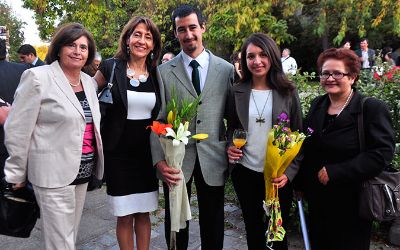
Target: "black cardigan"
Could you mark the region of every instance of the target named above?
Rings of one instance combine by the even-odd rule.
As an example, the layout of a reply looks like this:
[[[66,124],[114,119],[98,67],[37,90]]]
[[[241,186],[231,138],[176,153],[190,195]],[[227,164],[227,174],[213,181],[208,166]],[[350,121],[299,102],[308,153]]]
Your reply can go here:
[[[364,112],[363,116],[366,141],[366,152],[360,152],[358,134],[357,116],[360,112],[360,102],[363,96],[356,90],[349,104],[335,120],[324,128],[324,123],[330,101],[327,94],[316,98],[312,103],[310,111],[305,120],[304,128],[310,127],[315,131],[310,137],[306,139],[303,145],[304,158],[300,168],[300,186],[311,192],[318,192],[318,187],[322,187],[318,180],[317,173],[325,165],[329,178],[327,188],[333,192],[348,191],[347,187],[358,187],[362,181],[370,178],[378,173],[392,161],[395,147],[395,137],[392,125],[389,111],[385,103],[375,98],[371,98],[367,99],[364,105]]]
[[[116,59],[116,65],[114,74],[113,86],[111,90],[113,100],[113,104],[102,104],[102,113],[101,132],[104,150],[108,151],[113,150],[116,146],[124,129],[127,115],[127,79],[126,72],[127,62],[117,59],[111,58],[102,62],[99,68],[106,80],[109,81],[114,61]],[[152,111],[152,119],[155,120],[159,112],[161,104],[160,90],[156,75],[156,67],[149,70],[149,80],[154,85],[156,96],[156,104]]]

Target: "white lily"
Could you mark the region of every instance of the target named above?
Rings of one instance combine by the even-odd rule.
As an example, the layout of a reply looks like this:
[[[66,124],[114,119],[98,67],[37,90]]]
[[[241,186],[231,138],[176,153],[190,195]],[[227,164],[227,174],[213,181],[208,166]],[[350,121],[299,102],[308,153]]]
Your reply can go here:
[[[166,135],[167,137],[170,136],[173,138],[173,146],[178,146],[182,141],[186,146],[188,142],[188,136],[191,134],[189,130],[188,132],[188,124],[186,121],[185,126],[181,123],[180,124],[176,133],[175,132],[172,128],[166,128],[167,133]]]

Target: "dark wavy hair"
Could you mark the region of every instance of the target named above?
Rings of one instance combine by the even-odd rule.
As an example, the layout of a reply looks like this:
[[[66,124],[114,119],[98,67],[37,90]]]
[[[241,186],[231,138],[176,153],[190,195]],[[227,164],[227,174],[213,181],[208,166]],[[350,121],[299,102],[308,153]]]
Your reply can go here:
[[[54,35],[51,41],[46,58],[46,63],[49,64],[59,59],[59,54],[61,49],[65,46],[72,43],[76,40],[83,36],[87,38],[88,42],[88,57],[85,66],[91,64],[94,58],[96,51],[96,45],[92,35],[82,24],[78,23],[68,23],[61,26]]]
[[[158,27],[154,23],[151,19],[141,16],[133,17],[124,27],[120,36],[118,43],[118,48],[116,53],[114,57],[125,61],[129,61],[129,55],[127,51],[127,47],[126,42],[133,32],[138,25],[142,23],[145,25],[152,35],[154,47],[152,52],[153,54],[153,58],[151,58],[150,52],[146,59],[146,64],[148,68],[153,68],[157,66],[160,57],[162,44],[161,37]]]
[[[176,33],[176,25],[175,20],[177,17],[182,18],[186,17],[194,13],[197,16],[199,24],[202,28],[205,24],[205,20],[202,14],[199,9],[191,5],[185,4],[181,4],[183,5],[180,5],[173,11],[171,19],[173,26],[174,33]]]
[[[286,96],[290,95],[295,88],[295,86],[286,76],[283,71],[280,57],[281,53],[274,40],[267,35],[263,33],[254,33],[247,38],[241,49],[241,55],[242,78],[240,81],[241,83],[246,82],[252,79],[252,75],[247,66],[246,57],[247,59],[247,49],[250,44],[252,44],[262,49],[267,56],[270,62],[271,66],[267,74],[267,83],[270,88],[275,89],[282,95]]]
[[[321,53],[318,58],[317,60],[317,64],[318,72],[321,73],[323,64],[328,60],[331,59],[342,61],[344,63],[345,67],[348,72],[350,76],[355,77],[355,80],[353,86],[356,86],[356,84],[361,68],[361,63],[360,58],[356,55],[354,51],[352,50],[341,48],[329,48]]]

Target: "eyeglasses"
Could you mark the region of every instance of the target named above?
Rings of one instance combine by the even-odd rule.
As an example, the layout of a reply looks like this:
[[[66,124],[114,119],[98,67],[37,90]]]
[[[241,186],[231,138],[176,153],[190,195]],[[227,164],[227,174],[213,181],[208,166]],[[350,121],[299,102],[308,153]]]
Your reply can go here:
[[[70,49],[75,50],[79,47],[81,51],[82,52],[86,52],[88,50],[88,46],[84,45],[85,44],[78,45],[74,43],[69,43],[71,44],[67,44],[66,47],[68,47]]]
[[[334,78],[332,79],[338,80],[342,79],[345,76],[351,75],[349,73],[345,73],[337,71],[336,71],[331,73],[329,72],[321,72],[320,77],[320,79],[325,80],[326,80],[331,76]]]

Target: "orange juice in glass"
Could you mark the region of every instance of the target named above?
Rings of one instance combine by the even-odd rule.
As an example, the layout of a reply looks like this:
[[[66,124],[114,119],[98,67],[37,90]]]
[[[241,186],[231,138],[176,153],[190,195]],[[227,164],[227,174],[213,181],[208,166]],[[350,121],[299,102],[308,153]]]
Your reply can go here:
[[[242,129],[235,129],[233,135],[233,144],[234,144],[236,148],[240,149],[246,144],[247,138],[247,131],[246,131]],[[238,163],[237,159],[234,163]]]
[[[239,149],[243,147],[246,143],[246,139],[236,138],[237,139],[233,139],[233,143],[235,146],[235,147]]]

